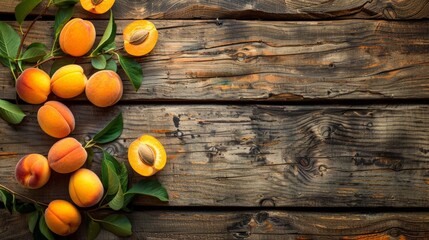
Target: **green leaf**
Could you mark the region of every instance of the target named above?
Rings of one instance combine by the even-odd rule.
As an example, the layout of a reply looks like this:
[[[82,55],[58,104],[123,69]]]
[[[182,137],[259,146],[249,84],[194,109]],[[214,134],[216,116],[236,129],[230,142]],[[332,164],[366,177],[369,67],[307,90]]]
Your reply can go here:
[[[45,219],[43,214],[40,214],[39,221],[39,229],[43,236],[47,238],[49,240],[55,240],[53,233],[50,231],[46,224]]]
[[[13,195],[5,190],[1,189],[0,190],[0,200],[3,204],[6,209],[11,213],[12,213],[13,207]]]
[[[119,62],[122,68],[131,82],[136,92],[139,89],[143,80],[143,73],[141,65],[133,58],[125,57],[127,56],[118,55]]]
[[[122,188],[122,189],[126,191],[128,188],[128,170],[125,164],[126,163],[121,162],[120,165],[120,169],[118,174],[119,176],[120,184]]]
[[[121,209],[123,207],[124,203],[124,194],[121,185],[119,185],[118,190],[116,194],[112,200],[110,200],[108,204],[110,208],[116,211]]]
[[[28,213],[33,212],[37,209],[36,208],[33,203],[24,202],[16,201],[14,204],[14,210],[19,213],[24,214]]]
[[[117,64],[115,60],[113,59],[111,59],[107,61],[105,69],[107,70],[111,70],[115,72],[117,72]]]
[[[108,52],[116,49],[116,43],[117,42],[113,41],[109,43],[106,43],[105,47],[104,45],[103,48],[100,50],[103,52]]]
[[[152,196],[157,198],[162,201],[168,201],[169,197],[167,191],[158,180],[154,179],[145,179],[141,180],[132,186],[125,194],[136,194]]]
[[[101,220],[96,220],[101,223],[102,227],[108,231],[120,237],[124,237],[131,236],[132,232],[132,226],[130,221],[125,215],[113,214],[114,215],[110,215],[105,218]]]
[[[101,230],[101,228],[100,224],[92,220],[90,220],[88,224],[87,234],[87,238],[88,240],[92,240],[96,239],[99,234]]]
[[[100,70],[105,69],[106,65],[106,58],[102,55],[98,55],[98,56],[91,59],[91,63],[94,68]]]
[[[110,142],[115,140],[122,134],[123,128],[123,120],[122,113],[120,113],[112,120],[99,132],[93,137],[93,141],[94,141],[101,144]]]
[[[86,165],[87,165],[89,169],[90,167],[92,164],[92,163],[94,156],[94,151],[92,147],[88,148],[85,148],[85,149],[87,153]]]
[[[34,211],[28,214],[28,226],[31,233],[34,233],[35,228],[37,224],[39,218],[39,214],[40,212],[38,211]]]
[[[90,56],[94,56],[100,52],[106,45],[110,44],[115,41],[116,33],[116,23],[115,23],[112,11],[110,11],[110,16],[108,24],[98,45],[90,55]]]
[[[15,10],[15,17],[20,26],[25,19],[27,15],[31,13],[33,9],[39,5],[42,1],[43,0],[23,0],[18,4],[16,5]]]
[[[102,178],[102,183],[104,187],[106,190],[106,194],[109,195],[114,195],[117,193],[120,186],[119,178],[115,170],[115,168],[112,162],[108,161],[105,161],[103,158],[102,164],[102,168],[101,172]]]
[[[24,112],[16,105],[4,100],[0,99],[0,117],[2,118],[9,123],[14,124],[19,124],[23,119],[26,116]]]
[[[2,62],[5,66],[10,66],[16,57],[20,43],[21,39],[17,32],[9,25],[3,22],[0,22],[0,58],[3,58]],[[8,63],[8,65],[5,65],[5,63]]]
[[[57,45],[60,33],[65,24],[70,20],[73,15],[74,7],[75,6],[71,5],[70,6],[58,8],[57,12],[55,16],[54,31],[54,37],[53,46],[55,46]]]
[[[26,62],[34,63],[42,59],[47,55],[47,51],[45,46],[42,44],[44,46],[41,46],[37,44],[31,44],[23,54],[21,58],[19,60]]]
[[[55,72],[56,71],[60,68],[66,65],[72,64],[75,63],[76,59],[71,57],[65,57],[58,59],[54,61],[51,67],[50,74],[51,77]]]
[[[53,0],[54,5],[58,6],[59,7],[72,6],[79,2],[79,0]]]

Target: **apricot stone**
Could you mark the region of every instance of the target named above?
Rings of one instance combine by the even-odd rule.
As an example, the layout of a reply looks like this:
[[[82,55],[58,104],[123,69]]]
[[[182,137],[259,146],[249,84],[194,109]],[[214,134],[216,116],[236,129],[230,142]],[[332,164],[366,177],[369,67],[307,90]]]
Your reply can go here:
[[[152,51],[156,44],[158,39],[158,32],[154,24],[147,20],[138,20],[129,24],[124,28],[123,32],[124,48],[127,53],[133,56],[142,56],[147,54]]]
[[[166,164],[167,155],[165,150],[162,144],[155,137],[148,135],[142,135],[137,139],[130,144],[128,151],[128,160],[132,169],[142,176],[151,176],[162,169],[163,169]]]
[[[74,138],[68,137],[63,139],[62,139],[55,143],[50,149],[48,153],[48,162],[50,167],[55,171],[59,173],[70,173],[75,171],[84,165],[87,158],[87,153],[80,142],[79,142]]]
[[[75,18],[66,23],[60,33],[59,41],[60,47],[63,52],[72,56],[79,57],[85,55],[91,49],[94,44],[96,36],[95,26],[89,21],[79,18]]]
[[[82,168],[72,174],[69,183],[69,194],[73,202],[77,205],[81,207],[90,207],[98,203],[102,198],[104,193],[104,189],[102,184],[98,176],[92,171],[88,169]]]
[[[90,77],[86,85],[85,92],[88,99],[91,103],[99,107],[106,107],[111,106],[118,102],[121,98],[123,93],[123,86],[122,81],[120,77],[116,72],[109,70],[103,70],[95,73]]]
[[[81,216],[79,212],[75,206],[69,202],[64,200],[55,200],[50,202],[46,210],[44,215],[46,224],[50,230],[56,234],[63,236],[69,235],[77,231],[81,223]]]
[[[87,79],[81,66],[75,64],[71,64],[62,67],[57,70],[53,75],[51,79],[51,88],[53,93],[57,96],[63,98],[71,98],[75,97],[84,92]]]
[[[81,5],[85,10],[95,14],[102,14],[108,11],[112,7],[115,2],[115,0],[80,0]]]
[[[62,138],[67,136],[74,130],[75,126],[75,120],[73,114],[67,106],[57,101],[47,101],[43,106],[39,108],[37,115],[39,125],[44,132],[49,135],[56,138]]]
[[[17,93],[21,99],[28,103],[33,104],[40,104],[46,101],[48,96],[51,92],[50,83],[50,78],[48,74],[42,70],[37,68],[29,68],[24,70],[18,78],[16,82],[16,89]]]
[[[50,170],[47,159],[42,155],[38,154],[28,154],[20,159],[16,166],[15,171],[15,176],[17,181],[23,186],[30,189],[35,189],[40,188],[45,185],[48,181],[51,173]]]

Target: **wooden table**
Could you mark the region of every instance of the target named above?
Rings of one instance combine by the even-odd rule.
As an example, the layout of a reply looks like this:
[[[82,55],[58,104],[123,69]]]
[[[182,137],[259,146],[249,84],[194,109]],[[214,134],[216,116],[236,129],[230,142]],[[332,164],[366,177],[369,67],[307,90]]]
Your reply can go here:
[[[138,59],[143,68],[144,82],[138,92],[125,80],[123,99],[116,106],[105,109],[94,107],[83,97],[65,102],[75,114],[77,127],[72,135],[80,140],[93,133],[121,110],[124,115],[124,131],[121,138],[108,146],[120,161],[127,162],[127,147],[132,140],[144,133],[152,134],[165,145],[168,155],[166,168],[156,176],[168,190],[171,199],[167,205],[150,198],[138,198],[134,203],[139,210],[128,214],[133,223],[134,239],[429,239],[429,84],[429,21],[429,4],[427,0],[344,0],[340,1],[272,0],[199,1],[177,0],[137,1],[116,1],[113,11],[118,25],[118,43],[123,29],[132,19],[151,19],[159,30],[159,43],[148,56]],[[55,140],[42,133],[36,122],[37,105],[20,104],[28,116],[18,127],[0,121],[0,178],[2,183],[22,193],[44,201],[67,197],[66,181],[49,182],[47,187],[35,192],[17,186],[14,179],[14,164],[25,154],[35,152],[46,154]],[[24,216],[12,215],[2,210],[0,214],[0,235],[2,239],[25,239],[31,237]],[[27,41],[52,42],[53,10],[36,23]],[[0,66],[0,98],[14,100],[16,95],[10,75],[6,68]],[[97,16],[84,12],[77,4],[74,16],[93,20],[99,35],[107,25],[108,14]],[[15,26],[13,12],[18,0],[6,0],[1,3],[1,19]],[[117,239],[114,235],[103,231],[98,239]],[[142,178],[132,172],[132,180],[137,181]],[[92,71],[88,63],[84,63],[85,69]]]

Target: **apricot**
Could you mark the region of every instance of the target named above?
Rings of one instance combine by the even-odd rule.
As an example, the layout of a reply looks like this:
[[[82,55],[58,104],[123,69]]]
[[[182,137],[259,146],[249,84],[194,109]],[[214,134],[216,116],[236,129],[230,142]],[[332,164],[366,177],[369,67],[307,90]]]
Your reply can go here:
[[[74,130],[75,126],[75,120],[73,114],[67,106],[57,101],[47,101],[43,106],[38,109],[37,118],[39,125],[44,132],[49,135],[56,138],[62,138],[67,136]]]
[[[88,169],[82,168],[73,173],[69,181],[69,194],[73,202],[77,205],[81,207],[90,207],[98,203],[102,198],[104,193],[104,189],[101,181],[97,175],[92,171]]]
[[[85,92],[88,99],[91,103],[99,107],[106,107],[111,106],[118,102],[122,96],[123,88],[122,81],[120,77],[116,72],[109,70],[103,70],[95,73],[90,77],[86,85]]]
[[[51,79],[51,88],[53,93],[57,96],[63,98],[71,98],[75,97],[84,92],[87,79],[81,66],[74,64],[69,64],[58,69],[53,75]]]
[[[81,5],[85,10],[95,14],[102,14],[108,11],[113,5],[115,1],[116,0],[80,0]]]
[[[24,70],[18,78],[16,82],[16,89],[17,93],[21,99],[28,103],[33,104],[40,104],[46,101],[48,96],[51,92],[50,83],[50,78],[48,74],[42,70],[37,68],[29,68]]]
[[[60,33],[59,42],[61,50],[65,53],[75,57],[79,57],[85,55],[91,49],[94,44],[96,36],[95,26],[89,21],[78,18],[74,18],[65,24]]]
[[[142,135],[130,144],[128,151],[128,160],[132,169],[142,176],[151,176],[165,167],[167,157],[166,152],[162,144],[155,137],[148,135]]]
[[[63,236],[66,236],[73,233],[77,231],[81,223],[81,216],[78,210],[74,205],[67,201],[63,200],[52,200],[49,204],[45,211],[44,216],[46,224],[50,230],[56,234]]]
[[[155,46],[157,42],[158,38],[158,32],[155,26],[152,22],[145,20],[138,20],[129,24],[124,28],[123,32],[124,48],[127,53],[133,56],[142,56],[148,54]]]
[[[15,171],[15,176],[17,181],[23,186],[30,189],[35,189],[40,188],[45,185],[48,181],[51,173],[50,170],[47,159],[42,155],[38,154],[28,154],[20,159],[16,166]]]
[[[84,165],[86,161],[87,157],[87,153],[80,142],[78,142],[75,138],[67,137],[56,142],[50,149],[48,153],[48,162],[51,169],[59,173],[70,173],[75,171]]]

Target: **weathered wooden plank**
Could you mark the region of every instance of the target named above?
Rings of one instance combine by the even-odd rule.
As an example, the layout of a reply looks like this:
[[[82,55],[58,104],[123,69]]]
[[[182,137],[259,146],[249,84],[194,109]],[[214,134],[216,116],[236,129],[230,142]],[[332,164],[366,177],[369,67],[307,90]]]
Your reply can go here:
[[[72,105],[71,109],[75,113],[77,128],[72,135],[81,140],[93,134],[119,111],[123,111],[125,128],[120,140],[107,147],[121,161],[127,161],[127,148],[131,141],[145,133],[154,135],[165,145],[169,158],[166,168],[156,175],[169,191],[171,206],[271,206],[365,207],[372,206],[397,207],[428,207],[429,187],[429,106],[423,105],[318,106],[280,106],[154,105],[117,106],[108,110],[84,105]],[[67,198],[67,179],[56,173],[46,187],[38,191],[27,191],[17,186],[14,179],[14,167],[19,158],[25,154],[34,152],[46,154],[55,140],[42,133],[36,122],[36,106],[23,106],[29,115],[20,126],[10,126],[0,121],[1,146],[0,177],[3,183],[16,190],[45,201],[59,197]],[[151,199],[141,198],[136,200],[136,204],[143,205],[161,204]],[[132,181],[138,181],[140,177],[131,172]],[[99,166],[100,159],[96,158],[94,167]]]
[[[322,0],[248,0],[237,0],[233,1],[223,0],[218,1],[210,0],[180,0],[158,1],[137,1],[128,0],[124,1],[116,1],[113,11],[117,19],[141,19],[145,18],[154,19],[211,19],[222,18],[245,19],[316,19],[349,18],[376,19],[420,19],[429,17],[429,6],[427,0],[406,0],[400,1],[380,0],[376,1],[366,0],[334,0],[330,1]],[[19,2],[19,0],[8,0],[1,3],[2,7],[0,13],[13,13],[15,7]],[[93,15],[85,12],[79,4],[76,8],[76,15],[81,17],[102,18],[108,18],[108,14],[100,15]],[[55,12],[54,7],[48,14],[52,16]],[[37,13],[41,11],[41,6],[33,12]]]
[[[361,21],[278,22],[235,21],[231,20],[217,26],[216,21],[154,21],[160,30],[159,42],[151,54],[138,60],[142,65],[145,77],[141,88],[137,93],[126,80],[123,100],[233,100],[246,101],[257,100],[276,101],[280,100],[379,99],[429,98],[429,76],[429,32],[428,23],[424,21],[413,22]],[[29,37],[28,42],[43,41],[50,44],[52,22],[39,22]],[[15,95],[7,68],[0,67],[1,98],[9,98]],[[94,21],[100,35],[107,23],[103,21]],[[128,21],[118,21],[118,34],[120,34]],[[87,75],[94,71],[87,65]],[[122,37],[118,35],[118,45],[121,46]]]
[[[385,239],[393,240],[414,239],[425,239],[429,234],[429,214],[425,212],[379,213],[359,213],[347,212],[343,213],[321,212],[275,211],[206,211],[202,212],[178,210],[174,211],[152,210],[145,210],[128,214],[133,224],[133,235],[131,239],[256,239],[354,239],[370,239],[374,240]],[[0,230],[3,239],[31,239],[24,217],[19,215],[11,216],[3,210],[0,214]],[[120,239],[103,230],[97,239]],[[78,239],[84,233],[83,226],[79,232],[71,237]]]

